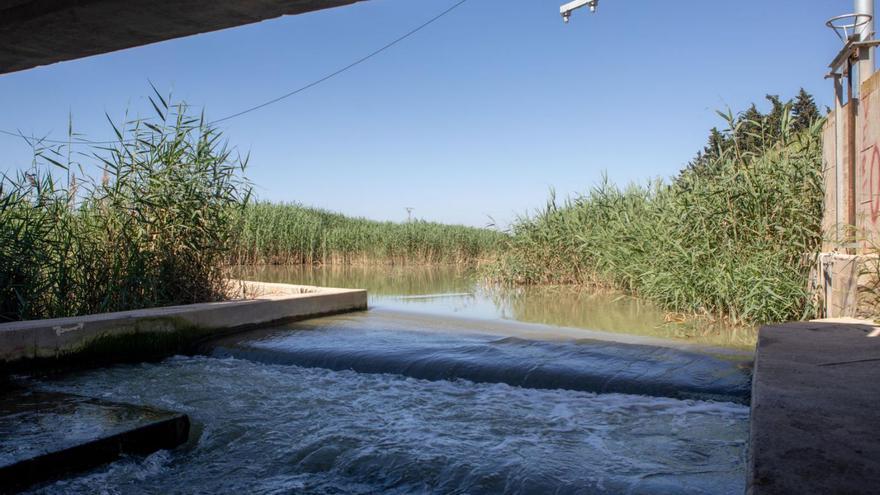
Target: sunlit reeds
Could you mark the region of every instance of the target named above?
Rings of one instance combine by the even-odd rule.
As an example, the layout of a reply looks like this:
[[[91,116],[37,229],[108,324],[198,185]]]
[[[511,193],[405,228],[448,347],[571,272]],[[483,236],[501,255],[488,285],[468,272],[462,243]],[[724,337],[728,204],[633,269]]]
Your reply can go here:
[[[821,169],[820,121],[806,131],[794,132],[786,120],[781,135],[768,140],[757,124],[747,137],[760,143],[759,150],[745,151],[736,142],[736,132],[729,132],[733,144],[719,153],[703,171],[687,170],[670,183],[656,182],[622,188],[605,181],[581,197],[566,200],[560,207],[553,197],[544,209],[515,223],[507,251],[487,273],[496,280],[522,284],[559,283],[592,284],[620,289],[657,302],[670,311],[719,315],[736,322],[755,323],[805,318],[813,314],[807,284],[810,267],[820,247],[823,188]],[[731,116],[731,129],[738,124]]]
[[[149,120],[132,120],[112,127],[118,142],[75,155],[67,146],[44,146],[40,140],[32,141],[36,156],[30,169],[0,177],[0,321],[55,317],[216,300],[224,297],[225,285],[223,268],[238,231],[234,223],[240,220],[239,208],[248,201],[250,186],[241,174],[245,164],[226,147],[219,132],[206,123],[202,116],[189,114],[186,105],[173,105],[157,93],[150,99],[157,115]]]
[[[410,222],[383,222],[345,216],[340,214],[294,204],[260,202],[248,206],[243,212],[242,229],[238,244],[232,254],[239,264],[389,264],[476,263],[494,255],[505,234],[493,230],[415,220]]]

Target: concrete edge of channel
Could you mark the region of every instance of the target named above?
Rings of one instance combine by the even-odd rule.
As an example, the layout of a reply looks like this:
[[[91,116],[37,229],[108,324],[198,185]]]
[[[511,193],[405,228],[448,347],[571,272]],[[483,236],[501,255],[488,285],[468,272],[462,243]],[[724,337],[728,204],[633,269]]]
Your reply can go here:
[[[880,438],[876,434],[876,401],[880,394],[880,325],[874,321],[844,317],[763,326],[759,332],[753,371],[746,495],[770,495],[794,493],[824,493],[873,494],[880,483]]]
[[[161,449],[172,449],[186,442],[190,433],[191,423],[187,414],[161,410],[144,406],[125,405],[132,409],[149,410],[154,413],[160,413],[162,417],[123,431],[102,434],[69,447],[57,449],[51,446],[37,455],[6,465],[0,466],[0,493],[14,493],[39,483],[49,482],[72,474],[89,470],[113,461],[124,455],[148,455]]]
[[[367,309],[367,290],[332,288],[246,281],[234,281],[233,299],[226,301],[144,309],[73,317],[13,322],[0,324],[0,365],[22,364],[30,361],[59,359],[81,354],[96,358],[113,353],[138,352],[138,348],[156,347],[175,348],[201,340],[234,332],[320,316]]]

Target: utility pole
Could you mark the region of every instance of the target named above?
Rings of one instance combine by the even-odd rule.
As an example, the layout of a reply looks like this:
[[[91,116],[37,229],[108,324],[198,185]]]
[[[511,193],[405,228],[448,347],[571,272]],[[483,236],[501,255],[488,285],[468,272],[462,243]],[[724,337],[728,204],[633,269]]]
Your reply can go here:
[[[416,208],[412,207],[408,207],[404,208],[406,209],[408,217],[407,219],[407,223],[411,223],[412,219],[412,211]]]

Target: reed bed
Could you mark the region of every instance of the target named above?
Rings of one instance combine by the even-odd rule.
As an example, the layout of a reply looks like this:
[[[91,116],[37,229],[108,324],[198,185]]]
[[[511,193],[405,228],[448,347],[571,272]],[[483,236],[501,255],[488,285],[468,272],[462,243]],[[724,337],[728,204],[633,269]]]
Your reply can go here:
[[[700,168],[688,168],[672,181],[619,187],[605,180],[583,196],[568,199],[560,206],[552,195],[544,209],[515,223],[504,255],[486,270],[489,277],[510,284],[570,283],[615,288],[655,301],[669,311],[721,316],[735,323],[759,323],[806,318],[813,314],[808,285],[810,267],[820,247],[823,188],[821,172],[821,120],[806,129],[795,129],[788,118],[783,118],[779,129],[765,129],[766,122],[750,122],[751,131],[742,133],[743,121],[729,116],[730,129],[723,137],[727,145],[702,158]],[[753,143],[744,147],[741,136]]]
[[[69,146],[46,147],[40,140],[32,141],[35,159],[30,169],[0,177],[0,321],[57,317],[218,300],[225,297],[224,265],[237,233],[238,209],[248,201],[250,187],[243,175],[245,164],[226,147],[219,132],[207,124],[202,116],[190,114],[186,105],[174,105],[157,93],[151,99],[157,116],[149,120],[135,120],[112,126],[118,141],[115,145],[97,147],[88,153],[73,153]]]
[[[247,206],[242,212],[241,231],[236,248],[231,252],[234,263],[241,264],[284,264],[288,265],[309,264],[387,264],[396,265],[419,264],[476,264],[494,255],[507,235],[494,230],[436,223],[419,220],[404,223],[374,221],[362,218],[355,218],[324,210],[293,204],[259,202]]]

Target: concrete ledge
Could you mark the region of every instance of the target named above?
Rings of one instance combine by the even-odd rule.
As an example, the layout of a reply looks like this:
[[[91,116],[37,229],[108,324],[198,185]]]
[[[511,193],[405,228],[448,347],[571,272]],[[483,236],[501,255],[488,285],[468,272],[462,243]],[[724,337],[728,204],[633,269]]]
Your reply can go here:
[[[146,455],[161,449],[171,449],[187,441],[191,423],[186,415],[143,406],[115,403],[71,395],[45,392],[6,393],[0,400],[0,492],[5,493],[17,491],[36,483],[45,482],[76,472],[87,470],[116,459],[123,454]],[[55,425],[47,430],[46,425]]]
[[[836,319],[794,323],[764,327],[759,332],[752,391],[748,489],[749,494],[875,494],[880,484],[880,411],[880,333],[872,322],[852,319]]]
[[[246,298],[221,302],[176,306],[53,319],[25,321],[0,324],[0,365],[42,358],[59,358],[79,353],[106,355],[119,351],[119,346],[128,346],[128,351],[137,351],[133,347],[150,345],[163,346],[177,346],[210,337],[248,329],[329,314],[367,309],[367,295],[366,290],[326,288],[242,281],[236,285],[236,295]]]

